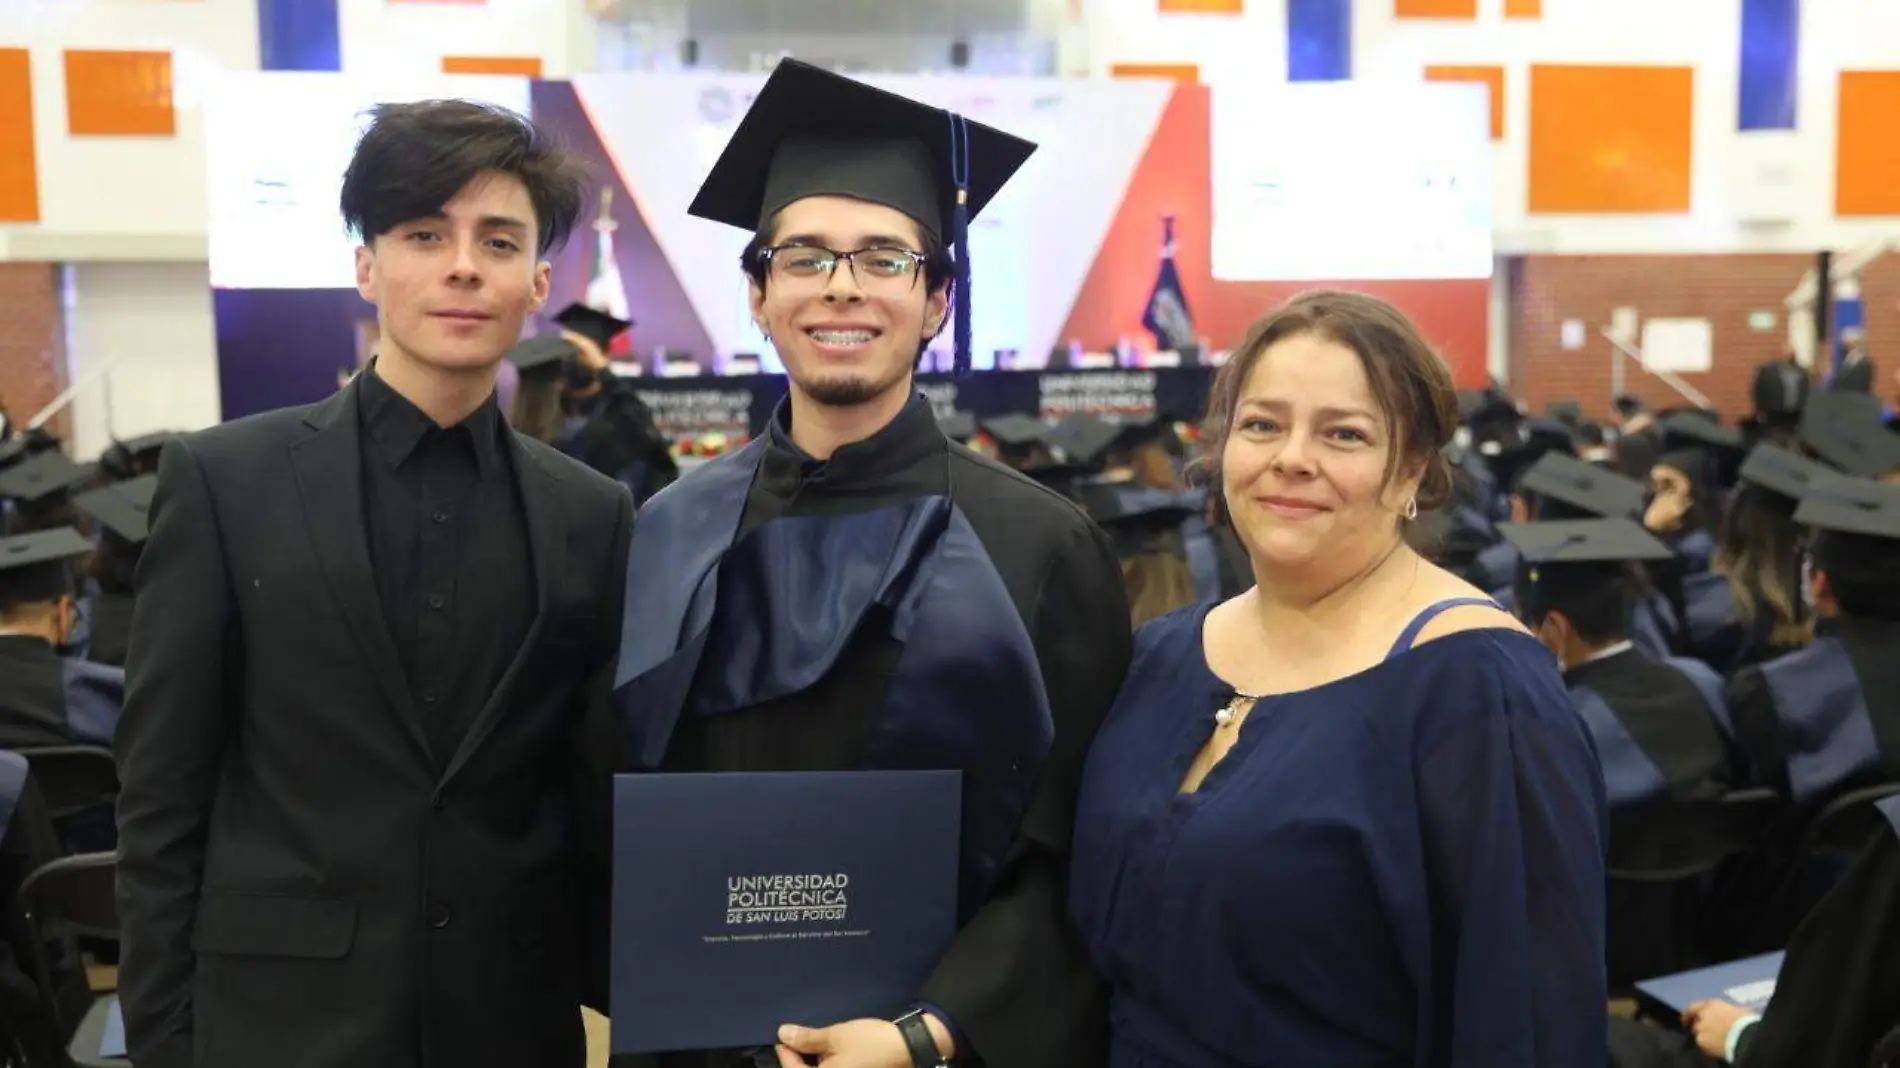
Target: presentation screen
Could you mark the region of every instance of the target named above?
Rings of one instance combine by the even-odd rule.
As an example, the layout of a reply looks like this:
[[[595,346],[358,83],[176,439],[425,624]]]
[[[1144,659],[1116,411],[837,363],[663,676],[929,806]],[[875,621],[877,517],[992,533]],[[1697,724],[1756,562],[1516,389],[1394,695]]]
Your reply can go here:
[[[357,242],[345,230],[339,215],[339,191],[344,172],[374,104],[450,97],[492,102],[524,115],[529,111],[529,82],[524,78],[469,76],[383,79],[336,73],[241,72],[229,74],[207,98],[204,110],[209,191],[208,250],[212,286],[233,289],[354,289],[353,251]]]
[[[1214,277],[1228,282],[1266,281],[1488,278],[1492,272],[1492,159],[1487,92],[1482,84],[1435,83],[1402,85],[1348,82],[1263,85],[1219,83],[1212,88],[1212,263]]]

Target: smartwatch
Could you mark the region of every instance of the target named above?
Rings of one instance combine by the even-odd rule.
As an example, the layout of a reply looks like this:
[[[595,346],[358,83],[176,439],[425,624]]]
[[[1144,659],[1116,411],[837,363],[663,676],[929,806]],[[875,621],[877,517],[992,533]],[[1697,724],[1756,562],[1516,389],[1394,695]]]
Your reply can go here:
[[[948,1062],[941,1056],[936,1043],[924,1019],[924,1011],[917,1008],[894,1021],[909,1050],[914,1068],[948,1068]]]

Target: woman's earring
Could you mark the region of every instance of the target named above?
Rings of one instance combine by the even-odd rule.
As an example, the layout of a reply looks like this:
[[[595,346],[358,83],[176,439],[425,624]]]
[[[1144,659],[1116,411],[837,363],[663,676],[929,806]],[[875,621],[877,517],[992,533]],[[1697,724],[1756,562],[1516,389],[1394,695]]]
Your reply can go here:
[[[1418,517],[1419,511],[1416,497],[1408,499],[1404,512],[1404,518],[1408,521],[1415,521]]]

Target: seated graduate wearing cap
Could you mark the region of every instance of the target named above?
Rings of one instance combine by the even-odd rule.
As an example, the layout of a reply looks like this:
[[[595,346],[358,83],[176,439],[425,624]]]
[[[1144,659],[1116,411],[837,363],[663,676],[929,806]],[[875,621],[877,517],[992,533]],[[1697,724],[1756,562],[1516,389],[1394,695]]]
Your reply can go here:
[[[1127,482],[1095,481],[1077,486],[1077,498],[1092,519],[1107,533],[1119,557],[1130,608],[1131,622],[1135,627],[1201,600],[1185,543],[1184,526],[1192,520],[1206,521],[1193,498]]]
[[[1544,455],[1518,478],[1514,509],[1529,522],[1632,517],[1640,514],[1644,492],[1640,483],[1560,452]],[[1628,625],[1635,644],[1655,656],[1666,657],[1678,651],[1682,641],[1673,553],[1670,559],[1645,562],[1640,575],[1635,577]],[[1500,541],[1506,552],[1495,548],[1480,556],[1492,567],[1509,560],[1512,570],[1504,588],[1493,594],[1508,608],[1513,602],[1522,559],[1518,546],[1507,538]]]
[[[155,475],[147,475],[86,492],[73,500],[76,508],[95,523],[98,533],[96,547],[85,568],[92,587],[85,597],[86,638],[82,657],[97,664],[124,667],[130,635],[137,565],[149,532],[149,508],[158,483]]]
[[[1610,809],[1611,866],[1666,866],[1669,835],[1646,834],[1662,808],[1720,797],[1738,777],[1720,677],[1698,660],[1658,658],[1631,641],[1632,608],[1643,582],[1639,564],[1670,558],[1670,549],[1631,518],[1541,522],[1503,527],[1503,533],[1525,556],[1516,586],[1521,615],[1558,658],[1577,713],[1589,729],[1602,765]],[[1613,886],[1610,898],[1609,971],[1612,985],[1669,973],[1691,960],[1689,932],[1676,930],[1677,905],[1673,888]]]
[[[92,547],[75,529],[68,528],[0,539],[0,749],[111,743],[124,699],[124,675],[121,669],[61,656],[61,647],[68,641],[76,620],[71,563],[92,551]]]
[[[1900,797],[1877,803],[1884,825],[1838,883],[1818,904],[1789,940],[1770,1003],[1758,1014],[1721,1000],[1691,1004],[1683,1022],[1687,1033],[1665,1031],[1633,1021],[1612,1018],[1608,1024],[1612,1068],[1710,1068],[1727,1063],[1739,1068],[1865,1068],[1885,1034],[1900,1021],[1900,862]]]
[[[1529,473],[1550,453],[1574,460],[1575,444],[1571,429],[1552,420],[1532,419],[1512,427],[1505,437],[1498,439],[1499,449],[1489,457],[1488,466],[1496,479],[1504,502],[1494,521],[1526,522],[1539,517],[1542,508],[1541,499],[1524,485]],[[1493,544],[1477,553],[1474,583],[1496,596],[1508,594],[1519,562],[1516,547],[1504,540],[1496,540]],[[1553,516],[1571,515],[1559,505],[1553,506]]]
[[[1689,652],[1724,675],[1808,645],[1812,637],[1812,621],[1801,586],[1801,560],[1806,550],[1807,530],[1793,519],[1803,493],[1838,477],[1828,467],[1772,444],[1762,443],[1750,452],[1716,529],[1716,545],[1709,572],[1687,576],[1684,581]]]
[[[1659,456],[1649,473],[1650,499],[1643,516],[1645,526],[1670,544],[1685,576],[1705,573],[1710,568],[1715,546],[1713,528],[1722,507],[1719,494],[1709,481],[1710,453],[1704,449],[1689,448],[1666,452]]]
[[[1861,480],[1843,480],[1807,493],[1794,520],[1815,529],[1812,542],[1813,594],[1821,622],[1810,646],[1736,673],[1727,693],[1737,732],[1760,781],[1778,789],[1804,808],[1815,807],[1850,789],[1900,780],[1900,604],[1900,488]]]
[[[520,385],[509,416],[512,425],[627,486],[639,505],[679,476],[669,444],[631,382],[613,371],[608,354],[612,342],[632,326],[631,322],[576,302],[554,316],[560,334],[529,339],[508,354],[520,373]]]
[[[1072,821],[1082,759],[1124,676],[1131,650],[1129,616],[1114,548],[1075,504],[1020,474],[948,441],[913,379],[916,362],[956,301],[956,361],[968,368],[968,255],[945,252],[1034,148],[1023,140],[790,59],[777,65],[692,204],[693,214],[755,232],[743,259],[754,311],[788,370],[789,393],[755,441],[696,469],[648,502],[634,531],[616,695],[629,760],[672,772],[937,768],[962,770],[965,817],[960,840],[960,931],[901,1022],[788,1020],[787,1045],[802,1052],[853,1045],[857,1064],[888,1063],[856,1043],[909,1051],[893,1068],[947,1052],[1002,1068],[1091,1064],[1107,1035],[1099,981],[1064,912]],[[720,1065],[780,1062],[768,1051],[662,1054],[660,1065]]]

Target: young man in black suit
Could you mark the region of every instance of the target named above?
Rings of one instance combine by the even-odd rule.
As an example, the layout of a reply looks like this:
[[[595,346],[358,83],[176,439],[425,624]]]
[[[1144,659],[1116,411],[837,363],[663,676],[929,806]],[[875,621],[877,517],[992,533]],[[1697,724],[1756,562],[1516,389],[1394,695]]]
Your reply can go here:
[[[120,893],[124,938],[121,988],[132,1058],[143,1068],[409,1068],[424,1065],[581,1065],[582,920],[602,879],[582,844],[604,841],[606,769],[591,766],[590,712],[611,681],[633,509],[626,489],[508,428],[494,400],[496,368],[549,291],[547,252],[570,233],[585,197],[579,171],[525,118],[463,101],[381,106],[343,179],[342,217],[363,242],[355,255],[359,289],[379,312],[379,357],[346,388],[321,403],[240,420],[179,440],[164,449],[134,617],[128,700],[115,744],[122,771]]]

